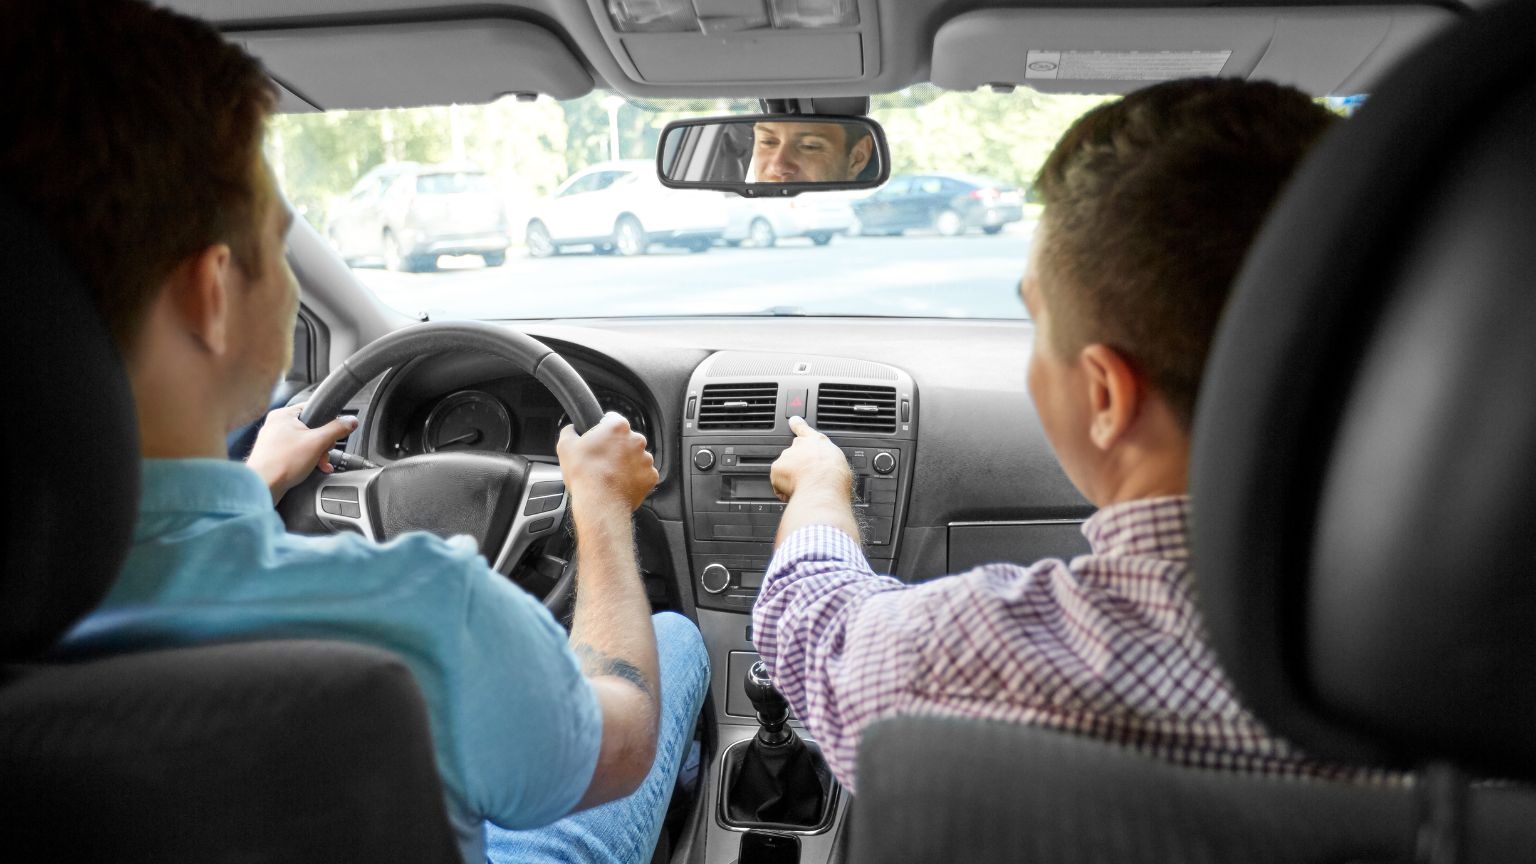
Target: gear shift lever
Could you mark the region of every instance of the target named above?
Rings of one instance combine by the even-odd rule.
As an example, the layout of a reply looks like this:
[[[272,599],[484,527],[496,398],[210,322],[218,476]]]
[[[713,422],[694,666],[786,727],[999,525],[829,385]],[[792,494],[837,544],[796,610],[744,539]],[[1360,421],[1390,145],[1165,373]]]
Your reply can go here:
[[[747,696],[753,705],[760,728],[756,740],[767,746],[781,746],[796,734],[787,726],[789,707],[786,699],[774,686],[763,661],[758,660],[749,668],[743,684]]]
[[[754,738],[744,746],[733,748],[727,770],[726,812],[730,822],[743,826],[772,825],[814,828],[821,822],[832,783],[830,771],[818,752],[808,747],[788,724],[789,707],[786,699],[774,686],[762,661],[757,661],[747,672],[742,686],[754,707],[760,728]]]

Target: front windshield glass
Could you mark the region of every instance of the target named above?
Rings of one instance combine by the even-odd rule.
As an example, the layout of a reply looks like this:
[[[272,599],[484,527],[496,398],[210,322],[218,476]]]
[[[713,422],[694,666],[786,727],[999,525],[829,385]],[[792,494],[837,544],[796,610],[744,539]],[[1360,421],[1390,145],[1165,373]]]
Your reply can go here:
[[[1024,318],[1016,290],[1039,213],[1029,185],[1051,147],[1074,119],[1109,97],[986,92],[954,93],[925,86],[873,98],[871,114],[888,132],[892,164],[890,181],[874,191],[805,193],[793,199],[759,200],[716,191],[667,189],[657,182],[654,153],[662,126],[677,118],[757,111],[756,103],[696,100],[641,104],[600,92],[570,102],[502,100],[488,105],[282,115],[273,120],[266,143],[269,159],[290,202],[385,303],[411,316],[495,319],[614,316],[803,315]]]

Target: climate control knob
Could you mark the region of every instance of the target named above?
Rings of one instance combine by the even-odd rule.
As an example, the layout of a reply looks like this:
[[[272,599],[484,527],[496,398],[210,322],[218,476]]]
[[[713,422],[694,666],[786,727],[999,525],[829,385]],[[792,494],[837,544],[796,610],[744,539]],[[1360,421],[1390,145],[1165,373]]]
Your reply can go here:
[[[696,468],[700,471],[706,471],[713,467],[716,461],[715,455],[711,449],[707,448],[702,448],[694,453],[693,461]]]
[[[720,563],[711,563],[705,567],[701,574],[701,584],[705,591],[712,594],[718,594],[726,590],[730,583],[730,570]]]
[[[874,457],[872,461],[872,467],[878,473],[883,475],[891,473],[896,468],[896,463],[892,454],[888,452],[879,452]]]

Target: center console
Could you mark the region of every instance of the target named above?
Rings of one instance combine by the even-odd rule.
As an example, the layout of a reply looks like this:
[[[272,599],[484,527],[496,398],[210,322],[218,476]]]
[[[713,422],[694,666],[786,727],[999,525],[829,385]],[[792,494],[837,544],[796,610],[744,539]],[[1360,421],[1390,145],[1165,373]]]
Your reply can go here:
[[[703,794],[711,818],[703,861],[709,864],[770,860],[814,864],[830,860],[837,842],[848,803],[827,774],[825,790],[799,760],[822,765],[811,730],[802,730],[804,753],[762,748],[763,709],[743,686],[755,661],[749,615],[768,569],[784,504],[775,497],[770,481],[771,465],[793,440],[787,418],[799,414],[841,448],[854,474],[854,511],[866,557],[877,572],[892,572],[898,553],[915,458],[919,405],[914,382],[906,372],[886,364],[828,356],[721,351],[705,359],[691,376],[685,398],[682,443],[687,551],[700,627],[710,651],[719,748],[713,757]],[[759,788],[782,786],[790,798],[765,810]],[[780,844],[785,857],[753,857],[748,845]],[[799,726],[791,716],[782,722]],[[825,768],[810,770],[819,778]]]
[[[774,494],[769,477],[772,464],[793,439],[787,418],[799,414],[843,449],[854,475],[854,509],[866,555],[877,572],[889,572],[896,555],[915,450],[917,402],[914,384],[907,374],[893,366],[844,358],[723,351],[705,360],[691,377],[686,398],[683,430],[689,551],[697,606],[708,609],[750,612],[768,565],[779,520],[785,506]]]

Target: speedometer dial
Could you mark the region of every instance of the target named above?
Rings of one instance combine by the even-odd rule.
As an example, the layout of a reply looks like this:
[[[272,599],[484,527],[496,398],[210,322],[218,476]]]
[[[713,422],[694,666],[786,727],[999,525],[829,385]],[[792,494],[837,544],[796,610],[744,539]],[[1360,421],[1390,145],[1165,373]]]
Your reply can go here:
[[[507,409],[499,400],[487,393],[475,390],[459,391],[446,397],[433,408],[426,420],[423,438],[424,449],[428,452],[447,452],[464,450],[510,452],[514,436],[512,419]]]

